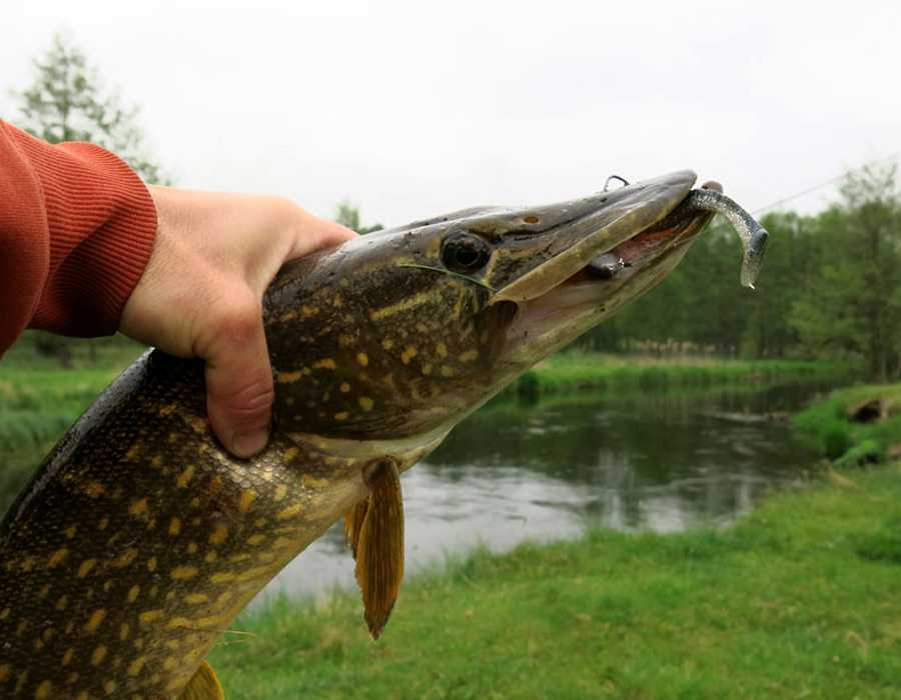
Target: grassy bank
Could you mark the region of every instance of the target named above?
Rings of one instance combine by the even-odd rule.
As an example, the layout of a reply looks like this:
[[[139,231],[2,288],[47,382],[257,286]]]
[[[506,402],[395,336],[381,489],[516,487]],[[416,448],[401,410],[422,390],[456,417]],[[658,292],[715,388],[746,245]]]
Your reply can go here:
[[[383,638],[375,644],[366,637],[356,595],[338,594],[312,605],[277,604],[267,611],[244,615],[210,658],[231,698],[708,698],[740,697],[889,698],[901,697],[901,464],[873,471],[848,473],[842,487],[826,482],[805,492],[778,494],[729,530],[704,530],[675,535],[630,535],[598,530],[581,540],[544,547],[522,546],[504,557],[479,552],[449,565],[448,571],[407,581]]]
[[[896,444],[901,450],[901,383],[886,385],[864,385],[851,387],[833,392],[828,399],[811,407],[794,418],[795,425],[812,439],[827,457],[839,460],[839,465],[854,466],[855,462],[884,459]],[[849,421],[849,414],[859,412],[863,406],[869,406],[883,414],[881,419],[868,422]]]
[[[845,364],[816,361],[790,360],[735,360],[685,357],[663,358],[585,354],[576,352],[553,355],[522,377],[504,392],[503,396],[539,396],[586,388],[601,388],[609,386],[645,388],[701,386],[746,383],[763,383],[779,380],[818,381],[841,380],[854,375],[858,368]]]

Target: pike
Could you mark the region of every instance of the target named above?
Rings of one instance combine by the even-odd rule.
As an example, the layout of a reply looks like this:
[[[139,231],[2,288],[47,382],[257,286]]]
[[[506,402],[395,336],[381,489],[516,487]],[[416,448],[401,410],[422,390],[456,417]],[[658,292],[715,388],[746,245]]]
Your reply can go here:
[[[150,351],[124,372],[62,438],[11,507],[0,527],[0,696],[32,699],[173,698],[212,700],[224,694],[205,656],[234,618],[268,581],[343,514],[362,594],[366,621],[374,638],[381,633],[397,597],[403,571],[403,515],[400,474],[431,452],[455,425],[530,367],[652,288],[674,268],[722,202],[715,184],[693,191],[694,172],[682,171],[608,192],[541,207],[468,209],[360,238],[284,266],[265,294],[264,318],[276,383],[273,432],[267,450],[250,460],[234,459],[217,443],[206,417],[202,363]],[[746,235],[755,270],[762,252],[761,232]]]

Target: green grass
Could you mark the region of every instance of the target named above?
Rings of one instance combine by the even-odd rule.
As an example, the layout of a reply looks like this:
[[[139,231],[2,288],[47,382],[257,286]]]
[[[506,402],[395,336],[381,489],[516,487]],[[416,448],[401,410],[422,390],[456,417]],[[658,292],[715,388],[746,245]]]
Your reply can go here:
[[[572,351],[552,356],[527,373],[504,392],[502,396],[516,394],[526,397],[534,397],[585,388],[598,388],[610,385],[646,388],[701,386],[746,383],[764,383],[779,379],[806,381],[842,380],[856,373],[855,367],[844,364],[815,361],[791,360],[736,360],[683,357],[661,358],[588,354]]]
[[[407,580],[383,639],[373,643],[364,632],[359,601],[354,594],[336,593],[312,604],[273,603],[269,609],[243,615],[210,657],[230,698],[589,698],[901,698],[901,464],[874,471],[847,473],[842,488],[825,482],[805,492],[776,494],[751,515],[727,530],[701,530],[675,535],[633,535],[595,530],[579,541],[543,546],[525,545],[502,557],[481,550],[449,563],[445,570]]]
[[[837,459],[852,449],[865,447],[867,442],[879,453],[883,453],[891,446],[901,442],[901,383],[885,385],[861,385],[833,391],[828,399],[811,407],[794,418],[795,425],[805,434],[830,458]],[[873,423],[854,423],[848,420],[847,413],[849,407],[853,407],[871,399],[881,399],[889,405],[889,418]]]

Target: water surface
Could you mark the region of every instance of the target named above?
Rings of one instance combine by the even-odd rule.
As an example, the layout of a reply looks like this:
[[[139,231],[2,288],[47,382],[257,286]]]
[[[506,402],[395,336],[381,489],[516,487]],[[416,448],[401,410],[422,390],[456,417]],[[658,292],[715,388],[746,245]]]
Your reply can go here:
[[[816,394],[815,386],[660,391],[608,390],[553,398],[529,407],[510,405],[485,408],[457,427],[437,451],[403,476],[408,573],[481,543],[496,551],[504,551],[527,539],[541,541],[578,536],[589,526],[603,526],[625,531],[646,530],[674,532],[699,524],[726,525],[745,512],[769,489],[798,483],[803,469],[817,459],[799,441],[784,419]],[[353,562],[345,546],[341,529],[337,525],[280,573],[263,594],[307,595],[353,584]]]

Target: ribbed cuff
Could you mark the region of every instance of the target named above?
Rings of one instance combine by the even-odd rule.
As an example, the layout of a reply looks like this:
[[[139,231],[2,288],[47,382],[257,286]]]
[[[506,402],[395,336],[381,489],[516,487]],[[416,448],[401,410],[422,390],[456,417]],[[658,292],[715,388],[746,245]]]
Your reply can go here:
[[[156,208],[146,186],[124,161],[98,146],[85,143],[69,143],[53,146],[33,139],[24,145],[41,183],[50,237],[50,258],[48,279],[30,326],[68,335],[85,336],[107,335],[116,332],[125,303],[141,277],[152,252],[157,224]]]

